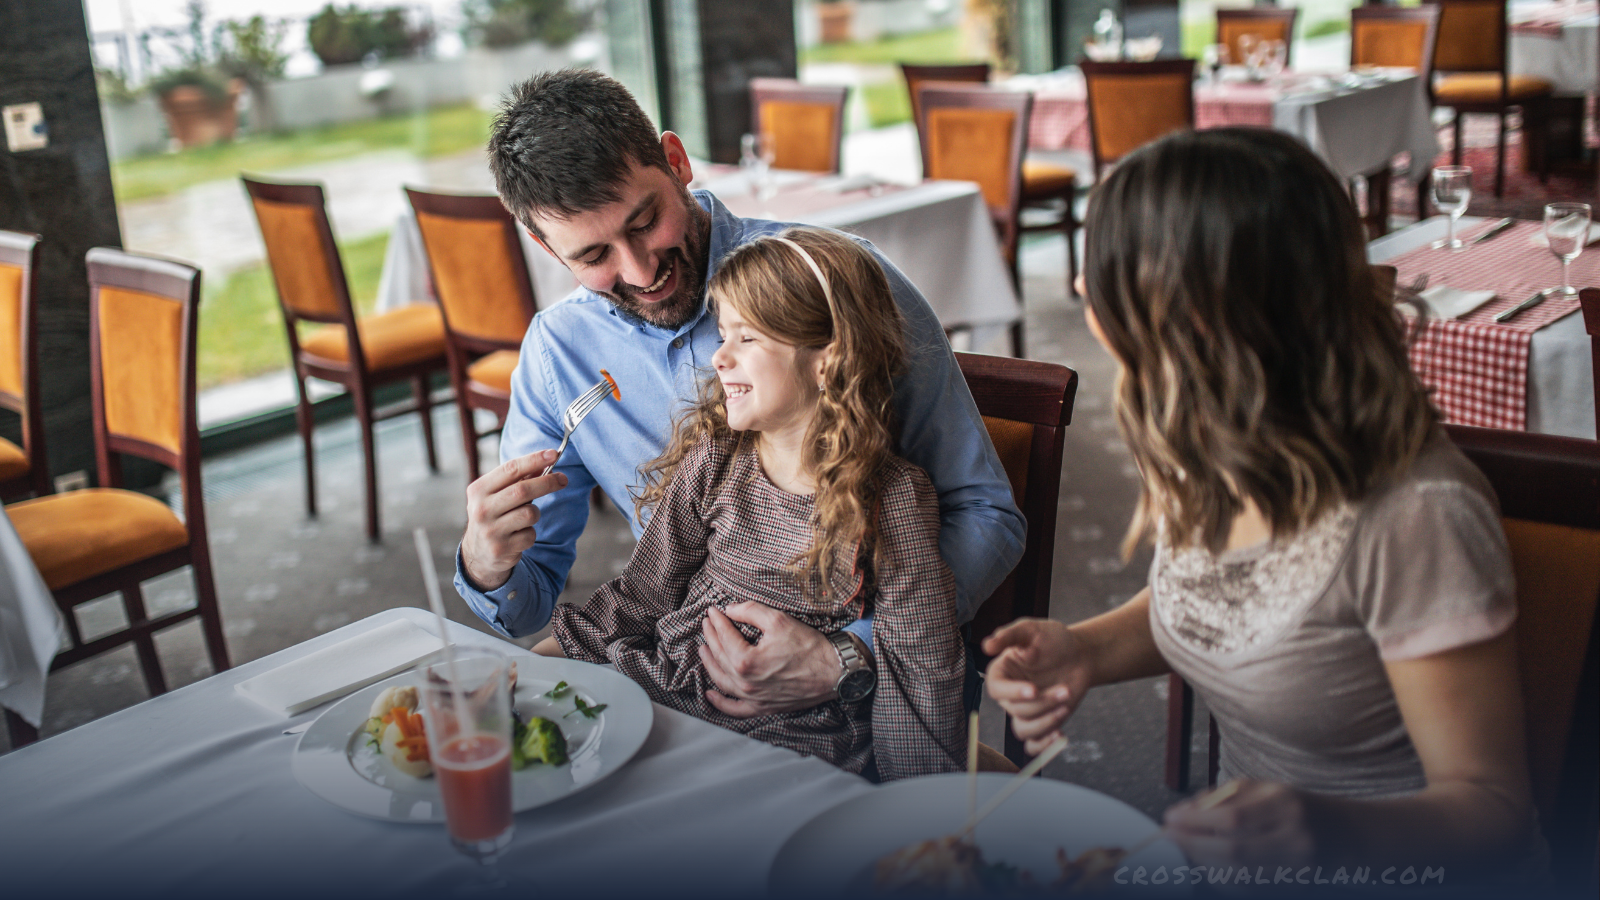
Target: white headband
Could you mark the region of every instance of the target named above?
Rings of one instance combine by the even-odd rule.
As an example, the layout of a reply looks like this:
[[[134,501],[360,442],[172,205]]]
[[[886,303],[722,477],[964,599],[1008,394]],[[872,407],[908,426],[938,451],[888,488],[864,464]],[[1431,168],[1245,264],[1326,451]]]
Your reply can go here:
[[[784,244],[794,249],[808,265],[816,277],[823,291],[831,315],[833,311],[833,300],[830,285],[821,268],[811,255],[800,245],[788,238],[774,235],[771,240]]]

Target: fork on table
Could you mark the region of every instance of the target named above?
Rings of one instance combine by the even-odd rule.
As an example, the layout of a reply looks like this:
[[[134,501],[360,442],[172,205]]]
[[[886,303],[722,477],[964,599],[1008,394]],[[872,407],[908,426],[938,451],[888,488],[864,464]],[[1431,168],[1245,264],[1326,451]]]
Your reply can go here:
[[[604,378],[570,403],[564,412],[564,435],[558,448],[555,460],[541,473],[541,477],[550,473],[566,448],[575,429],[590,413],[602,403],[606,396],[614,391],[614,384],[609,378]]]

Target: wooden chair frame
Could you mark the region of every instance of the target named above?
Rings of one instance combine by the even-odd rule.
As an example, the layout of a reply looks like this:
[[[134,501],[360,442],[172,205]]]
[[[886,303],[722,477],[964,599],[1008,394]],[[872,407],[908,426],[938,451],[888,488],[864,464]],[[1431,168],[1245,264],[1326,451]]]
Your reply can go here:
[[[1300,9],[1298,7],[1284,8],[1258,5],[1253,7],[1220,9],[1215,10],[1217,31],[1220,40],[1224,22],[1244,22],[1252,20],[1285,24],[1285,69],[1292,67],[1292,51],[1295,27]],[[1246,63],[1244,59],[1230,59],[1233,64],[1242,65]],[[1229,45],[1228,49],[1231,58],[1234,48]]]
[[[908,91],[912,112],[912,121],[918,130],[919,147],[926,146],[921,134],[924,121],[921,112],[920,90],[923,84],[931,82],[981,84],[988,84],[991,72],[990,64],[986,62],[975,63],[930,65],[903,63],[899,64]],[[925,153],[922,158],[922,178],[927,179],[931,178],[928,158]]]
[[[846,86],[807,85],[791,79],[767,78],[751,78],[750,83],[750,96],[751,132],[761,132],[761,106],[770,101],[828,106],[832,108],[834,137],[829,152],[830,164],[827,173],[834,174],[840,173],[842,162],[842,138],[844,130],[844,112],[849,90]]]
[[[30,492],[37,497],[53,493],[39,385],[38,281],[33,277],[38,268],[40,236],[0,230],[0,263],[21,268],[20,328],[19,332],[24,396],[0,390],[0,406],[18,413],[21,418],[22,447],[29,460],[29,473],[0,484],[0,497],[13,498]]]
[[[1580,291],[1579,298],[1586,331],[1590,337],[1596,414],[1597,438],[1600,438],[1600,288],[1588,288]]]
[[[1351,44],[1350,63],[1352,68],[1362,63],[1357,56],[1356,34],[1364,23],[1420,21],[1425,24],[1424,40],[1420,55],[1421,65],[1419,72],[1426,92],[1431,102],[1434,56],[1440,10],[1437,5],[1424,4],[1416,7],[1403,7],[1374,5],[1358,6],[1351,9]],[[1379,169],[1366,174],[1368,213],[1365,219],[1369,239],[1388,233],[1392,171],[1388,164]],[[1425,194],[1418,192],[1418,211],[1424,209]]]
[[[943,109],[985,109],[1013,113],[1010,145],[1007,162],[1006,202],[1004,206],[987,205],[1015,291],[1021,296],[1019,245],[1021,229],[1020,214],[1023,194],[1022,161],[1026,144],[1033,99],[1031,93],[990,89],[987,85],[964,83],[924,82],[920,87],[921,120],[917,123],[918,138],[926,174],[932,158],[929,120],[933,111]],[[1022,358],[1024,349],[1024,324],[1021,319],[1011,324],[1010,335],[1013,356]],[[947,332],[969,327],[963,323],[946,323]]]
[[[1028,459],[1026,487],[1023,496],[1014,499],[1028,524],[1023,555],[1008,577],[984,603],[965,630],[969,648],[981,671],[987,662],[978,648],[982,640],[1005,624],[1025,616],[1049,618],[1050,599],[1065,431],[1071,420],[1078,380],[1075,370],[1052,363],[957,352],[955,356],[980,413],[986,417],[1029,423],[1033,431]],[[1020,766],[1026,762],[1027,754],[1012,730],[1007,717],[1003,755]]]
[[[63,615],[72,647],[57,653],[50,666],[51,672],[131,642],[135,648],[145,682],[151,694],[166,693],[167,687],[153,639],[156,632],[192,618],[199,618],[209,658],[218,673],[231,667],[223,631],[209,549],[201,474],[201,452],[196,403],[196,368],[200,271],[186,264],[104,248],[92,248],[86,256],[90,291],[90,348],[91,394],[98,482],[102,488],[123,488],[122,456],[142,457],[175,470],[179,474],[189,544],[52,591]],[[101,354],[104,343],[100,325],[100,290],[103,285],[174,299],[182,304],[181,347],[181,432],[179,452],[108,430]],[[197,599],[196,607],[150,618],[143,600],[141,582],[185,566],[193,568]],[[112,593],[121,594],[129,624],[127,628],[86,642],[73,612],[76,606]],[[8,709],[6,718],[14,748],[37,739],[38,732]]]
[[[469,377],[467,369],[471,363],[489,353],[502,350],[518,351],[523,336],[502,340],[459,332],[451,327],[448,303],[444,296],[428,245],[427,232],[419,227],[445,324],[446,344],[450,376],[460,417],[469,481],[478,480],[481,468],[478,449],[479,438],[491,432],[478,433],[473,417],[473,410],[483,409],[495,414],[497,431],[502,427],[509,411],[510,395]],[[517,294],[505,301],[517,303],[529,323],[537,311],[537,303],[519,234],[520,225],[495,195],[465,195],[437,193],[406,187],[405,192],[414,211],[423,214],[466,221],[499,223],[508,256],[518,263],[510,274]]]
[[[308,515],[317,515],[313,441],[314,415],[305,379],[313,377],[342,386],[352,397],[358,422],[365,467],[365,518],[368,540],[376,542],[381,538],[374,428],[375,422],[414,412],[419,413],[429,470],[438,472],[431,416],[432,401],[428,380],[432,373],[449,368],[446,356],[421,360],[377,374],[371,371],[366,361],[342,262],[326,212],[323,188],[318,184],[271,183],[240,176],[251,199],[313,209],[323,254],[322,263],[329,268],[338,314],[321,317],[292,309],[285,301],[276,265],[270,266],[284,317],[297,388],[296,421],[304,449],[306,505]],[[301,347],[297,327],[301,321],[344,326],[348,343],[348,363],[342,363],[305,353]],[[381,385],[408,379],[412,385],[413,399],[383,408],[374,407],[373,390]],[[314,265],[316,260],[298,261],[298,265]]]
[[[1103,76],[1149,76],[1160,77],[1183,76],[1188,87],[1186,94],[1186,121],[1188,129],[1193,130],[1195,121],[1195,111],[1193,89],[1195,61],[1191,59],[1177,59],[1146,62],[1098,62],[1087,60],[1080,61],[1079,65],[1085,79],[1090,141],[1095,176],[1098,181],[1105,165],[1115,162],[1122,157],[1102,158],[1098,137],[1099,127],[1096,101],[1093,81]]]

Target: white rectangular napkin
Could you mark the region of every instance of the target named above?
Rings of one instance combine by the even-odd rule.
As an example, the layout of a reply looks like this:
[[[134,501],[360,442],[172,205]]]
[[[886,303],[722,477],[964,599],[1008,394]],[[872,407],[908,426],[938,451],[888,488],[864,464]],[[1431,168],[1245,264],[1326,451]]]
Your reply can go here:
[[[1435,318],[1448,319],[1461,318],[1495,297],[1495,291],[1466,291],[1444,286],[1438,286],[1421,292],[1420,297]]]
[[[1529,242],[1540,248],[1548,251],[1549,246],[1542,228],[1533,231]],[[1600,222],[1591,223],[1585,246],[1589,245],[1600,239]]]
[[[235,687],[239,693],[272,711],[291,716],[402,671],[442,648],[439,640],[412,622],[402,620],[383,625],[239,683]]]

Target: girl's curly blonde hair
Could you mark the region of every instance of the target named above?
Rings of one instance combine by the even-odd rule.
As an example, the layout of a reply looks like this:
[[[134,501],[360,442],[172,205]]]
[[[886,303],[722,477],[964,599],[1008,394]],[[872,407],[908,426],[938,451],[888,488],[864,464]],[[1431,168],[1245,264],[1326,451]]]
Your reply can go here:
[[[903,323],[882,268],[865,246],[837,232],[797,228],[746,243],[725,256],[707,288],[711,307],[732,306],[770,338],[803,349],[826,352],[815,416],[807,436],[802,463],[816,482],[812,547],[794,560],[795,575],[817,603],[842,602],[850,598],[827,596],[832,573],[853,570],[860,548],[870,548],[879,567],[875,509],[878,471],[893,455],[895,428],[892,405],[893,381],[904,368]],[[755,433],[735,433],[728,427],[722,383],[714,375],[701,380],[697,401],[678,417],[665,453],[640,468],[644,483],[635,500],[639,514],[657,504],[686,454],[703,439],[733,442],[735,454],[753,451]],[[827,291],[805,258],[787,241],[799,246],[814,260],[827,280]]]

